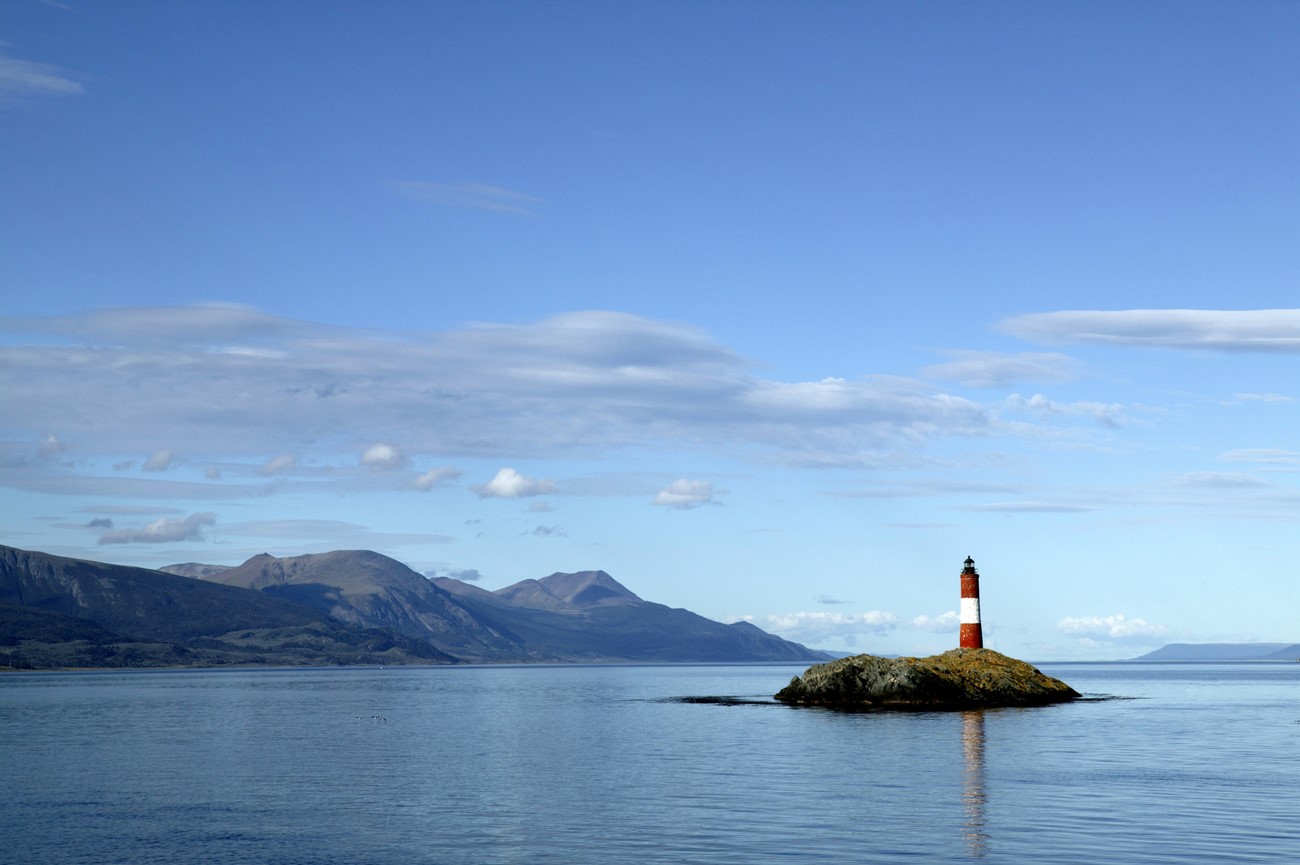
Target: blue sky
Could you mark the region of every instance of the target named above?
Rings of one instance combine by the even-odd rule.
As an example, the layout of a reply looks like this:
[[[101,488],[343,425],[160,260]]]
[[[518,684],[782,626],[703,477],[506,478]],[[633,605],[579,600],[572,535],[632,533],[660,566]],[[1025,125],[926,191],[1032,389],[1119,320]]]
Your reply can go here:
[[[981,568],[987,645],[1031,660],[1130,657],[1172,641],[1300,641],[1298,359],[1300,352],[1300,7],[1293,3],[176,3],[10,0],[0,21],[0,543],[146,567],[363,547],[491,589],[558,571],[603,568],[643,597],[728,621],[742,618],[808,645],[846,651],[929,653],[955,644],[958,573],[967,554]]]

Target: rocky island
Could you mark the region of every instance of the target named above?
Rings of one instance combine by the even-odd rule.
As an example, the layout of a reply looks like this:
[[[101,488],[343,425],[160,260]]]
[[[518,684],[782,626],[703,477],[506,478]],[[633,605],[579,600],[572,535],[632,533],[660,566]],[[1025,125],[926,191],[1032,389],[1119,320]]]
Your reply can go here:
[[[776,700],[790,704],[858,710],[900,709],[929,709],[948,710],[1016,706],[1035,706],[1074,700],[1082,696],[1062,681],[1046,675],[1027,663],[985,648],[960,648],[925,658],[888,658],[864,654],[812,666],[775,695]]]

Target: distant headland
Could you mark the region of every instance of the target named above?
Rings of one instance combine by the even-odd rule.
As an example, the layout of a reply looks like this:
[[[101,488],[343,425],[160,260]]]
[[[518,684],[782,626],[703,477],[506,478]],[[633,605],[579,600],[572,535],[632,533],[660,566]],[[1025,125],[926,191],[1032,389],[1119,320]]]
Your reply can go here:
[[[1300,643],[1211,643],[1197,644],[1175,643],[1132,659],[1136,661],[1178,661],[1182,662],[1247,661],[1300,661]]]

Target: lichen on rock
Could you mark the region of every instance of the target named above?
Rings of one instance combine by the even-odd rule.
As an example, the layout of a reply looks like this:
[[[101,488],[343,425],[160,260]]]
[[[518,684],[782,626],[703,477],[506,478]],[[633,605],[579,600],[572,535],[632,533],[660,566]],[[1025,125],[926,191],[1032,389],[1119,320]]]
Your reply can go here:
[[[1081,695],[1063,682],[1040,672],[1032,665],[988,649],[963,648],[924,658],[887,658],[864,654],[812,666],[774,696],[785,703],[863,710],[880,709],[962,709],[986,707],[1043,705],[1077,699]]]

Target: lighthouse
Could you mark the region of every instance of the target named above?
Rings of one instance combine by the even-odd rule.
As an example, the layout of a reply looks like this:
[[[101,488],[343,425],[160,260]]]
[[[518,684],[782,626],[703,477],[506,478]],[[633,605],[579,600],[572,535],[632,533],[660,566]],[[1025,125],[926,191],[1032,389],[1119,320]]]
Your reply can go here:
[[[968,556],[964,563],[964,567],[960,575],[960,648],[983,648],[980,612],[979,587],[979,575],[975,568],[973,559]]]

